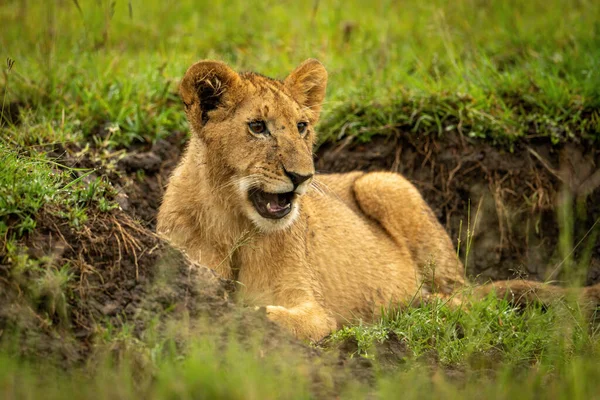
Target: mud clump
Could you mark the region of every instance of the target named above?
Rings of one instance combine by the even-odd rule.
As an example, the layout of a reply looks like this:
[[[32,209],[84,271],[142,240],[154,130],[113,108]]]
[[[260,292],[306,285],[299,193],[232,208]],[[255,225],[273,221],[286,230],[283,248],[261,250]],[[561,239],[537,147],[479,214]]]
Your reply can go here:
[[[160,139],[153,144],[147,143],[132,145],[128,150],[117,148],[109,150],[90,145],[87,149],[75,143],[71,143],[64,145],[58,145],[48,153],[49,157],[53,158],[61,164],[69,168],[87,169],[88,171],[76,174],[75,178],[85,174],[88,181],[100,177],[106,179],[115,189],[117,193],[115,200],[126,214],[140,222],[144,226],[153,231],[156,225],[156,216],[170,175],[178,162],[187,138],[184,132],[175,132],[165,139]],[[94,142],[102,142],[102,128],[98,128],[98,133]],[[93,170],[93,174],[87,175],[89,170]]]
[[[217,277],[211,269],[189,263],[188,259],[120,210],[114,210],[109,213],[93,213],[83,227],[76,229],[48,213],[40,215],[35,233],[27,238],[19,261],[2,256],[7,263],[0,266],[0,332],[13,332],[19,337],[20,349],[24,355],[46,355],[56,357],[65,365],[73,365],[86,359],[104,328],[119,329],[124,323],[133,324],[134,334],[142,333],[153,316],[167,315],[169,310],[185,310],[189,315],[219,317],[232,306],[228,296],[234,288],[227,282]]]
[[[147,227],[154,229],[156,225],[156,217],[169,176],[179,160],[186,138],[185,133],[175,133],[166,140],[159,140],[148,149],[140,148],[128,154],[118,162],[118,167],[122,174],[116,183],[124,195],[120,201],[122,207],[136,217],[141,219]]]

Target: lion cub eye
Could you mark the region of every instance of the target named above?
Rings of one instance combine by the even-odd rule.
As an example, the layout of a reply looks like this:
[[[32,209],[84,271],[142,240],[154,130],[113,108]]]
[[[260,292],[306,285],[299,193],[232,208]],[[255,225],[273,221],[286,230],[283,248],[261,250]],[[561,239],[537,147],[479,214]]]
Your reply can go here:
[[[263,121],[257,120],[259,121],[254,121],[248,122],[248,127],[253,132],[251,133],[255,133],[258,135],[262,135],[269,132],[267,129],[267,124],[266,126],[265,121]]]
[[[268,133],[268,131],[265,122],[261,120],[255,120],[257,121],[252,121],[248,123],[249,128],[253,133],[258,134],[264,134]]]
[[[307,128],[308,124],[307,122],[300,122],[297,124],[297,128],[298,130],[301,135],[304,134]]]

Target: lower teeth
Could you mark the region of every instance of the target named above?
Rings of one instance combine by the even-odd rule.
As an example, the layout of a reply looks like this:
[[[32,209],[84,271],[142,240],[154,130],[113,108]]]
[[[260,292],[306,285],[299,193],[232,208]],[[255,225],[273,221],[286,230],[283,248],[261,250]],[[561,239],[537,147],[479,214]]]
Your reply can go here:
[[[266,206],[267,210],[272,211],[270,212],[277,211],[272,209],[271,204],[269,201]],[[287,209],[291,207],[291,203],[287,203],[283,208],[283,209]]]

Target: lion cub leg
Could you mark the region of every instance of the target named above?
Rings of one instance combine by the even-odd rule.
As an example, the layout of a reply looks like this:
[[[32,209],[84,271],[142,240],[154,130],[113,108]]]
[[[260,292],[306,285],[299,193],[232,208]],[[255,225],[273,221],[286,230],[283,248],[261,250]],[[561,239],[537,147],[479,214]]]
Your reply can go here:
[[[355,197],[362,211],[368,216],[378,221],[387,232],[397,243],[408,247],[428,289],[434,292],[451,293],[454,289],[464,285],[464,278],[463,267],[456,254],[450,238],[416,188],[400,174],[388,172],[375,172],[365,174],[357,179],[353,185]]]
[[[317,341],[323,338],[337,328],[336,322],[322,307],[315,303],[308,302],[294,307],[288,308],[280,306],[266,306],[266,312],[268,318],[284,328],[292,332],[297,338]]]

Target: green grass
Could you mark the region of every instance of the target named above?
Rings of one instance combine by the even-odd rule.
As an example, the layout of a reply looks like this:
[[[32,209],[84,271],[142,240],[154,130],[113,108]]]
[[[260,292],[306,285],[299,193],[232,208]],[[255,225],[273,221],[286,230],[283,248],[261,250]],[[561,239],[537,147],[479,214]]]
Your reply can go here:
[[[597,360],[600,355],[599,332],[589,328],[577,307],[558,306],[543,310],[536,308],[518,311],[503,300],[491,296],[464,309],[451,308],[439,303],[387,315],[376,325],[350,327],[334,334],[325,348],[330,350],[335,342],[357,339],[359,352],[375,361],[372,370],[374,383],[370,385],[354,380],[349,369],[345,380],[337,381],[332,377],[341,372],[332,364],[304,357],[285,345],[269,349],[261,332],[254,332],[243,344],[220,328],[198,330],[186,324],[173,324],[171,336],[157,335],[154,326],[139,340],[126,331],[114,331],[95,346],[95,363],[66,372],[48,363],[15,360],[6,349],[0,355],[0,394],[4,399],[29,398],[214,398],[248,399],[329,397],[336,394],[346,398],[363,398],[372,394],[385,399],[403,393],[403,398],[515,398],[590,399],[599,391]],[[408,350],[404,358],[396,360],[396,365],[379,364],[380,353],[373,351],[378,343],[383,343],[393,332],[400,343]],[[174,344],[185,337],[186,341]]]
[[[200,58],[222,59],[239,69],[250,69],[281,78],[305,58],[316,57],[322,60],[330,72],[330,82],[321,133],[325,139],[336,138],[341,132],[361,136],[389,132],[389,125],[421,133],[440,133],[457,130],[467,135],[509,143],[532,134],[549,136],[556,141],[600,138],[598,107],[600,103],[600,28],[597,22],[600,6],[596,1],[502,1],[408,2],[379,1],[367,6],[361,1],[299,2],[263,2],[251,5],[241,1],[226,2],[180,1],[174,3],[131,0],[131,15],[126,1],[78,2],[66,1],[44,5],[29,2],[22,11],[19,0],[0,5],[0,20],[4,28],[0,44],[1,54],[15,60],[7,100],[31,104],[22,127],[8,130],[12,140],[19,143],[46,143],[50,141],[90,140],[98,126],[109,122],[116,132],[110,144],[124,147],[134,141],[151,141],[185,128],[184,117],[175,93],[177,82],[190,64]]]
[[[107,212],[113,207],[111,186],[91,170],[75,170],[55,163],[45,155],[55,146],[72,144],[102,161],[105,153],[151,143],[188,127],[175,89],[186,68],[200,58],[222,59],[239,70],[254,70],[280,79],[308,56],[322,60],[331,76],[320,129],[321,141],[335,141],[351,136],[366,143],[375,135],[403,134],[430,135],[457,133],[511,149],[519,142],[541,137],[555,144],[570,141],[596,143],[600,142],[600,2],[589,0],[483,1],[479,0],[435,1],[306,1],[224,2],[181,0],[174,3],[156,0],[26,2],[14,0],[0,4],[0,56],[4,65],[0,81],[3,114],[9,105],[21,105],[18,122],[0,116],[0,232],[2,267],[9,265],[20,291],[37,301],[48,317],[65,321],[64,287],[73,279],[69,265],[46,266],[21,250],[22,240],[35,230],[45,212],[69,222],[75,230],[85,223],[90,206]],[[210,337],[187,340],[182,349],[167,337],[157,340],[141,339],[105,328],[104,346],[126,343],[120,363],[105,355],[107,360],[66,372],[38,360],[19,360],[9,348],[0,353],[0,398],[308,398],[318,394],[338,392],[349,398],[379,397],[434,398],[541,398],[588,399],[600,392],[597,362],[600,352],[600,338],[575,306],[516,310],[503,300],[489,298],[466,309],[453,309],[437,303],[389,314],[376,324],[351,326],[334,333],[325,346],[327,350],[349,341],[357,342],[354,357],[374,359],[376,376],[372,386],[355,381],[338,388],[332,382],[332,371],[289,351],[265,355],[258,342],[246,347],[233,340],[218,348]],[[408,349],[393,369],[380,363],[380,350],[391,337]],[[315,373],[321,388],[315,392]]]
[[[34,153],[31,155],[8,146],[0,142],[0,163],[3,169],[0,175],[0,238],[5,239],[0,242],[4,246],[8,240],[15,240],[34,230],[36,226],[36,219],[43,209],[53,214],[60,215],[69,221],[74,228],[80,227],[87,219],[86,208],[94,204],[102,210],[106,211],[115,206],[106,198],[113,194],[112,188],[103,178],[95,177],[85,184],[83,180],[95,171],[91,170],[69,168],[46,159],[43,154]],[[79,174],[74,178],[69,173]]]
[[[159,349],[164,353],[156,355],[154,360],[145,364],[140,363],[141,356],[133,351],[127,352],[119,363],[107,358],[94,369],[81,369],[68,374],[46,364],[38,365],[17,361],[5,356],[0,356],[0,393],[3,399],[34,398],[57,399],[69,398],[110,399],[118,398],[125,399],[143,398],[154,399],[174,398],[183,399],[209,399],[222,398],[237,399],[308,398],[307,371],[294,367],[294,357],[281,354],[260,358],[257,346],[247,351],[233,341],[225,350],[216,348],[215,343],[205,339],[197,341],[186,349],[186,357],[176,357],[167,349]]]
[[[483,355],[491,358],[490,363],[506,363],[516,368],[552,362],[555,354],[570,354],[587,349],[594,353],[600,350],[600,332],[588,331],[588,323],[576,306],[556,306],[549,311],[539,306],[532,306],[521,311],[505,300],[490,296],[485,299],[469,302],[459,308],[447,306],[441,301],[415,308],[386,313],[379,323],[346,327],[336,332],[328,339],[331,343],[342,342],[351,339],[357,343],[356,354],[377,358],[377,344],[384,343],[392,334],[409,349],[408,358],[433,357],[442,365],[451,366],[468,366]],[[568,321],[567,325],[561,326],[559,321]]]

